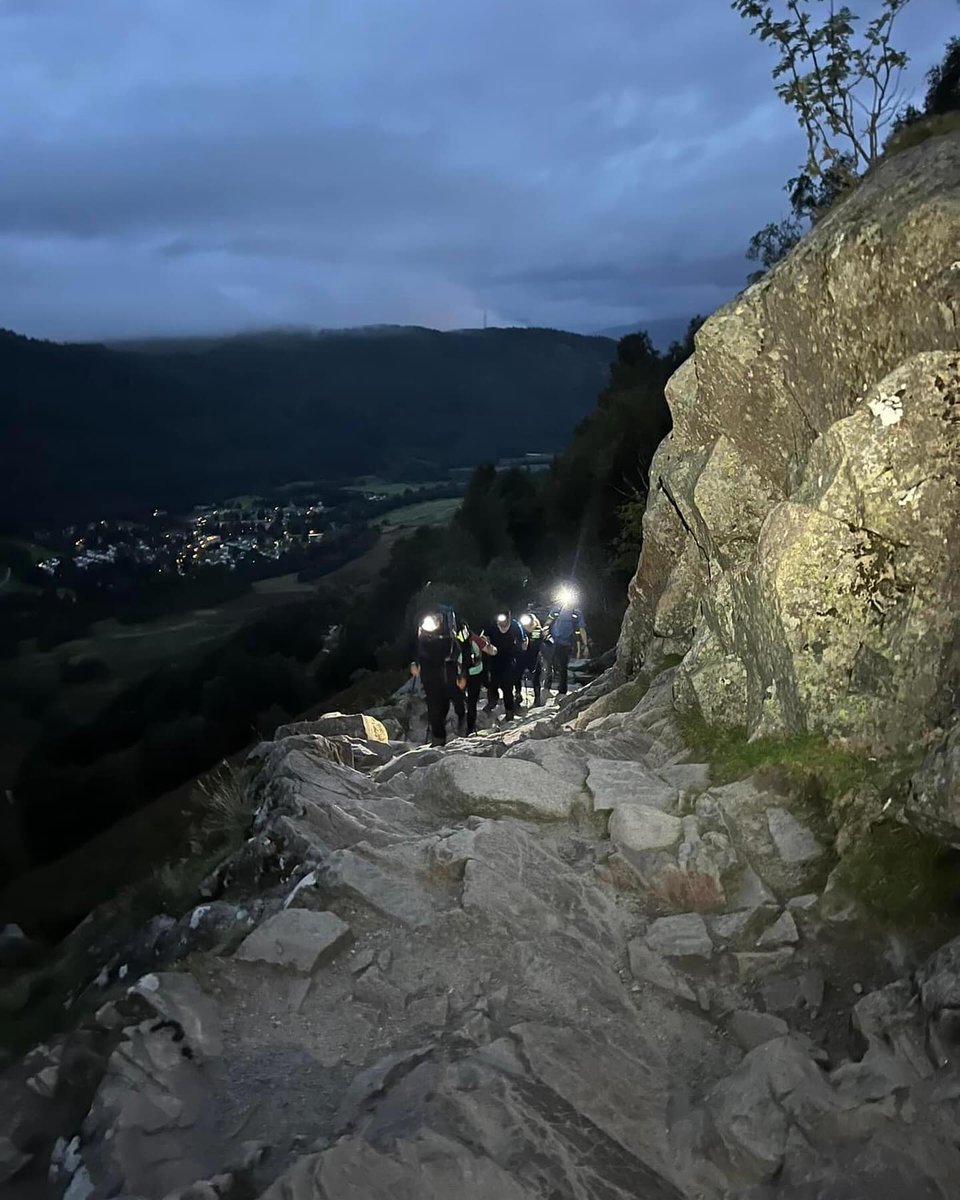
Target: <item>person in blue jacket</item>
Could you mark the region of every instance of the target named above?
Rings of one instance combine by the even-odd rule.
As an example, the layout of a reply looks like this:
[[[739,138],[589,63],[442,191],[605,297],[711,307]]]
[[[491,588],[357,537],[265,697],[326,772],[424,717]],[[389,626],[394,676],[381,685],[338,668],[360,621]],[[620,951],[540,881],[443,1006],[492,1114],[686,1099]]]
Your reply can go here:
[[[583,656],[588,653],[588,640],[582,616],[572,600],[562,597],[549,615],[546,627],[546,637],[552,647],[551,651],[552,681],[556,683],[558,695],[565,695],[568,690],[568,671],[569,663],[575,652]]]

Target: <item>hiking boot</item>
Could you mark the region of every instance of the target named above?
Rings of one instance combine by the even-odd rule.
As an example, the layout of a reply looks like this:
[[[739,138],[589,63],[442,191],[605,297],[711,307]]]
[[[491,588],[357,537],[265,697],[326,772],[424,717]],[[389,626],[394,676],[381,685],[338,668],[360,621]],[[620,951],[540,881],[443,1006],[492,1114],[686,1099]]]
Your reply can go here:
[[[488,714],[492,712],[495,706],[489,702],[483,706],[482,711]]]

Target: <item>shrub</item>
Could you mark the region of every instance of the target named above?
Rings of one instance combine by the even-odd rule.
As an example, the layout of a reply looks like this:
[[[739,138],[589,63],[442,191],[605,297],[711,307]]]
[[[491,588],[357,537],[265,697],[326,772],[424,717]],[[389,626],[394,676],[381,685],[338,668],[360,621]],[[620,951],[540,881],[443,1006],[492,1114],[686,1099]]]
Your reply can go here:
[[[247,772],[225,761],[213,771],[199,781],[196,788],[195,797],[202,812],[199,831],[202,838],[238,845],[245,837],[254,813],[254,806]]]
[[[960,112],[954,111],[922,118],[900,128],[890,137],[884,149],[883,159],[887,159],[931,139],[960,131]]]
[[[677,867],[667,869],[657,879],[651,890],[654,897],[667,907],[677,912],[711,912],[723,907],[725,899],[723,889],[718,880],[711,875],[699,872],[690,872]]]

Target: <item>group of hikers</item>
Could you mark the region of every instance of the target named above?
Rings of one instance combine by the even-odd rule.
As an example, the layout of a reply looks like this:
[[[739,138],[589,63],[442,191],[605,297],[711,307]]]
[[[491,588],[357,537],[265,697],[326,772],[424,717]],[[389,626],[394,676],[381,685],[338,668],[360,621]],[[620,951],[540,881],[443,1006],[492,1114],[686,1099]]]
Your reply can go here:
[[[451,706],[456,714],[458,734],[469,736],[476,733],[478,702],[485,691],[487,698],[483,711],[491,714],[502,702],[505,721],[515,719],[523,708],[523,685],[528,679],[533,690],[533,706],[541,706],[554,686],[559,696],[568,693],[568,669],[571,658],[588,654],[588,641],[582,617],[569,593],[563,592],[552,608],[538,610],[532,605],[517,617],[506,607],[483,630],[474,630],[449,607],[443,605],[422,617],[418,628],[416,656],[410,671],[420,679],[424,691],[432,746],[445,745],[447,720]]]

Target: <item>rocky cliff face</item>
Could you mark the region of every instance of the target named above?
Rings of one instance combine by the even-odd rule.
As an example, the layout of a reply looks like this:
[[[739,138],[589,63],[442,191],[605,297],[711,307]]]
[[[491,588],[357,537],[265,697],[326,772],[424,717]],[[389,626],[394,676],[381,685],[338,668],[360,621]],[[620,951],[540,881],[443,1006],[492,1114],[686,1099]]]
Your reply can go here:
[[[620,641],[620,664],[630,672],[670,654],[683,654],[677,697],[713,722],[744,725],[751,734],[813,731],[883,751],[913,744],[950,716],[960,676],[960,543],[955,536],[960,506],[960,137],[937,138],[884,164],[768,276],[709,319],[697,335],[695,356],[671,379],[667,393],[675,427],[654,460],[641,556]]]

